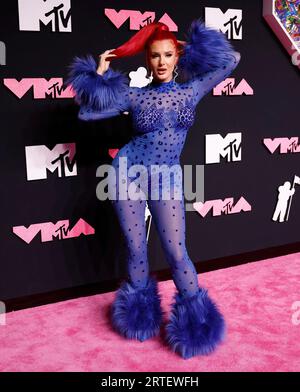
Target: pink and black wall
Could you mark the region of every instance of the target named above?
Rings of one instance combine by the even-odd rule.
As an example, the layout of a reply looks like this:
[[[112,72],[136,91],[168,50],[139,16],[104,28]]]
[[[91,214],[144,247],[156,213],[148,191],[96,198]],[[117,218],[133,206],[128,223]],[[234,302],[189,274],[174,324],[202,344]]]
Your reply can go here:
[[[132,133],[130,116],[126,114],[101,121],[84,122],[77,119],[78,107],[74,102],[72,91],[62,87],[68,71],[67,67],[75,56],[92,54],[95,58],[105,50],[115,48],[130,38],[141,26],[154,20],[165,22],[182,41],[192,20],[201,16],[208,25],[221,29],[241,55],[241,61],[236,70],[201,101],[197,109],[197,118],[188,135],[181,159],[182,165],[193,165],[193,184],[200,180],[202,187],[195,200],[187,200],[186,223],[187,249],[198,270],[213,269],[299,250],[300,185],[299,106],[299,69],[292,54],[285,49],[264,16],[262,1],[225,0],[196,2],[189,0],[182,2],[138,1],[20,0],[1,4],[0,23],[1,170],[0,281],[0,300],[8,304],[8,310],[54,301],[70,297],[114,290],[126,273],[126,254],[123,239],[109,200],[101,201],[96,198],[97,177],[96,171],[100,164],[110,163],[116,151],[130,139]],[[172,278],[155,229],[148,217],[150,269],[163,278]],[[145,66],[143,54],[110,63],[112,68],[130,72]]]

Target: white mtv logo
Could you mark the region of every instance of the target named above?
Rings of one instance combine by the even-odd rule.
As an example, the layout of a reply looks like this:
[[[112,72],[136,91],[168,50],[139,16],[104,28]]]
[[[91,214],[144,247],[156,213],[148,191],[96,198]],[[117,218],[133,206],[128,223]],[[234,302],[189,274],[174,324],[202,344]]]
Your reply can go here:
[[[206,156],[205,159],[205,163],[220,163],[220,157],[227,158],[227,162],[237,161],[241,161],[241,132],[236,133],[228,133],[224,138],[219,134],[213,134],[205,135],[205,151]]]
[[[45,26],[50,25],[53,32],[71,32],[71,8],[70,0],[18,0],[19,22],[20,30],[31,31],[40,31],[40,22]]]
[[[220,8],[205,7],[205,26],[215,28],[216,30],[220,30],[225,34],[227,34],[228,39],[236,39],[242,40],[242,10],[238,9],[228,9],[224,14]]]
[[[32,180],[47,179],[47,170],[53,172],[58,171],[58,177],[77,176],[77,166],[75,160],[75,143],[68,143],[66,144],[58,144],[51,150],[44,145],[30,146],[25,147],[27,177],[27,179]]]

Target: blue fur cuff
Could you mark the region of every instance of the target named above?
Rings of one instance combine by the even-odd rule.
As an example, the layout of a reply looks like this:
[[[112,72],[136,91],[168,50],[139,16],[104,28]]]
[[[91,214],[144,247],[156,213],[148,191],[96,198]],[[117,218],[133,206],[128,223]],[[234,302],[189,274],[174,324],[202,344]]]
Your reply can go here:
[[[184,46],[183,53],[178,62],[178,67],[185,77],[189,79],[196,76],[200,76],[210,71],[213,71],[225,65],[229,60],[226,55],[234,51],[234,49],[231,44],[223,33],[212,28],[207,27],[200,17],[199,19],[193,20],[189,29],[186,40],[186,45]]]
[[[68,66],[69,70],[68,77],[64,84],[66,86],[71,85],[71,86],[75,92],[75,102],[88,107],[95,111],[99,111],[107,109],[119,104],[120,100],[120,95],[129,87],[129,80],[126,75],[119,71],[115,71],[110,68],[102,75],[99,75],[96,71],[97,65],[94,59],[90,54],[85,58],[75,57],[72,63]]]

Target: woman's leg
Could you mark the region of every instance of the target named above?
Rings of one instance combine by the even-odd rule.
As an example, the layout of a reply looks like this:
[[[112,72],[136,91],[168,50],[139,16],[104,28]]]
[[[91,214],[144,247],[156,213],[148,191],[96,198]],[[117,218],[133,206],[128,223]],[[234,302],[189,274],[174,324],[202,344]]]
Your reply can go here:
[[[120,225],[126,241],[127,249],[127,267],[130,283],[136,288],[145,287],[149,274],[149,269],[146,234],[145,211],[146,200],[114,200],[112,203],[119,220]]]
[[[147,247],[145,214],[146,200],[141,199],[135,200],[130,200],[130,193],[126,193],[129,185],[132,193],[134,190],[138,193],[139,190],[135,184],[129,177],[119,158],[126,159],[126,165],[130,165],[130,161],[126,157],[129,153],[126,144],[118,153],[112,163],[111,170],[108,177],[109,196],[120,225],[123,235],[124,235],[127,249],[127,269],[130,282],[134,287],[139,288],[145,287],[149,274],[149,269]],[[121,188],[123,183],[125,183],[124,188]]]
[[[161,307],[161,301],[158,289],[157,280],[153,277],[149,277],[149,269],[147,253],[147,248],[145,214],[146,199],[132,200],[121,200],[118,198],[112,201],[113,207],[118,217],[120,225],[126,240],[128,255],[128,271],[129,279],[122,282],[121,286],[118,290],[112,306],[112,323],[114,327],[119,333],[127,338],[143,341],[157,335],[159,332],[163,314]]]
[[[175,200],[173,196],[170,200],[150,200],[149,198],[148,204],[164,250],[165,251],[167,260],[171,268],[174,282],[179,292],[184,296],[191,296],[197,293],[199,290],[197,275],[194,265],[187,252],[185,242],[185,217],[184,198],[182,194],[182,200]]]
[[[178,291],[175,293],[174,300],[171,306],[171,312],[169,320],[166,326],[166,340],[174,352],[178,352],[185,359],[192,357],[199,354],[207,354],[213,351],[219,343],[223,340],[225,333],[225,322],[215,303],[208,296],[207,290],[203,289],[198,286],[197,274],[194,266],[188,255],[185,244],[185,213],[183,191],[181,200],[177,200],[173,198],[169,200],[149,200],[149,208],[151,212],[162,242],[163,247],[166,253],[168,261],[171,267],[174,281]]]

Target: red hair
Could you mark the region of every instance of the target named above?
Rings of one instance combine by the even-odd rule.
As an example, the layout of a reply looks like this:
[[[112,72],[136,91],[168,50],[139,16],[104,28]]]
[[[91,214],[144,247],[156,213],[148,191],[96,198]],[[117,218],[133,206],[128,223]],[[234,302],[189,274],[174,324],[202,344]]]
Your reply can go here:
[[[176,49],[179,49],[180,44],[177,40],[174,34],[170,31],[168,26],[161,22],[153,22],[143,27],[126,42],[117,48],[110,52],[116,56],[109,58],[109,61],[119,58],[128,56],[132,56],[143,51],[148,49],[151,43],[155,40],[171,39],[174,44]]]

